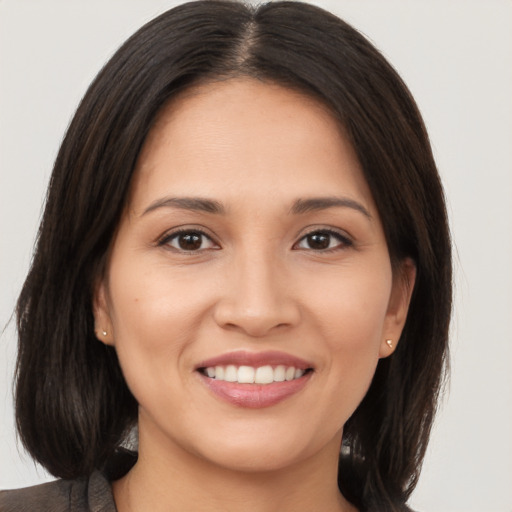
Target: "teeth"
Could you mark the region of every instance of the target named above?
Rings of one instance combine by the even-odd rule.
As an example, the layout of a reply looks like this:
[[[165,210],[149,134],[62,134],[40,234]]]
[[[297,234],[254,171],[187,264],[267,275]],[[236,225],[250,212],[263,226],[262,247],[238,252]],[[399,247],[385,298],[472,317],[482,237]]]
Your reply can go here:
[[[268,384],[274,382],[274,374],[272,366],[264,366],[256,369],[255,378],[255,384]]]
[[[215,369],[215,375],[214,377],[219,380],[225,380],[224,376],[225,372],[224,367],[220,366],[216,366]]]
[[[278,382],[282,382],[285,381],[286,371],[286,367],[282,365],[278,366],[274,369],[274,381]]]
[[[255,369],[251,367],[247,366],[240,366],[238,370],[238,382],[241,383],[254,383],[255,379]]]
[[[224,379],[226,381],[231,382],[235,382],[238,380],[237,369],[234,365],[228,365],[225,370]]]
[[[248,366],[242,366],[238,367],[234,365],[210,367],[205,369],[205,373],[208,377],[229,382],[245,383],[266,384],[277,382],[290,381],[304,376],[305,370],[292,367],[288,367],[281,365],[274,367],[267,365],[255,368]]]

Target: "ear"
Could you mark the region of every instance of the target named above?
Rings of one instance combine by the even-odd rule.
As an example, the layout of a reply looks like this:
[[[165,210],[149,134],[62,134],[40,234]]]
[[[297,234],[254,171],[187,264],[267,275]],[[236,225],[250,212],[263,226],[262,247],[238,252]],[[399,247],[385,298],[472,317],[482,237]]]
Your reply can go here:
[[[379,358],[387,357],[393,353],[396,348],[402,332],[406,320],[410,302],[416,278],[416,266],[414,262],[411,258],[406,258],[400,262],[399,266],[393,274],[393,284],[385,320],[384,324],[383,335],[379,352]]]
[[[93,312],[95,323],[95,333],[98,340],[108,345],[114,345],[114,339],[113,326],[110,315],[107,287],[105,282],[105,278],[101,278],[97,283],[94,290],[93,301]]]

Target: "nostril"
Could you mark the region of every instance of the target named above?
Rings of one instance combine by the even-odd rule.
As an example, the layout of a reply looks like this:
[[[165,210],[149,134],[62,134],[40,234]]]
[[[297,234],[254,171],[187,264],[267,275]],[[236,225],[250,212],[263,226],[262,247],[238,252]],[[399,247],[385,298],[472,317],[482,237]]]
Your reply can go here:
[[[298,324],[301,316],[296,303],[292,300],[285,297],[278,301],[272,299],[266,300],[255,288],[254,293],[233,292],[233,296],[225,297],[218,301],[213,310],[213,319],[221,328],[233,331],[238,331],[252,337],[257,338],[265,336],[277,329],[281,331]]]

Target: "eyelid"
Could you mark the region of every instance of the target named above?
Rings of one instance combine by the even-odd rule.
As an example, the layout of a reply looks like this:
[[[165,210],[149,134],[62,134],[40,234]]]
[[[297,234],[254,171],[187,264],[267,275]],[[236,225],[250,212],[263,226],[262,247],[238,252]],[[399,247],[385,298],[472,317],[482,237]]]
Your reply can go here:
[[[341,247],[337,247],[320,250],[308,249],[314,252],[326,252],[340,250],[344,248],[353,247],[354,243],[353,237],[345,231],[338,228],[322,226],[311,226],[304,232],[298,236],[298,240],[294,243],[293,248],[294,248],[308,236],[317,233],[323,233],[328,234],[335,237],[340,241]],[[301,249],[304,250],[309,250],[307,249]]]
[[[162,246],[169,244],[169,241],[181,234],[188,233],[196,233],[202,235],[212,242],[217,247],[213,248],[202,249],[194,251],[181,250],[174,247],[170,247],[174,250],[185,253],[195,253],[207,250],[220,249],[220,245],[212,234],[208,230],[201,226],[189,225],[177,226],[166,231],[155,240],[155,245]],[[326,252],[338,250],[345,248],[354,246],[354,242],[353,237],[344,230],[338,228],[317,225],[307,227],[306,230],[296,236],[297,241],[294,243],[292,248],[296,248],[298,244],[308,236],[315,233],[323,233],[328,234],[338,239],[342,247],[336,247],[329,249],[318,250],[310,249],[311,251],[320,252]]]
[[[168,230],[156,239],[156,246],[162,247],[167,245],[171,249],[183,253],[196,253],[208,250],[218,249],[220,246],[212,234],[208,233],[203,227],[192,226],[188,225],[183,225],[172,228]],[[172,246],[168,245],[171,240],[182,234],[186,233],[196,233],[205,237],[213,243],[216,247],[212,248],[202,249],[194,251],[181,250]]]

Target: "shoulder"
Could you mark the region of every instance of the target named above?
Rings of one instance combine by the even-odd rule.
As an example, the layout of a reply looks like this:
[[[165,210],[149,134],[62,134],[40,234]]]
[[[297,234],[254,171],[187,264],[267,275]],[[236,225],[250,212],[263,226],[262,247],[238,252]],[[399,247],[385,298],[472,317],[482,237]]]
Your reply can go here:
[[[19,512],[31,510],[35,512],[52,511],[58,512],[71,511],[72,496],[80,495],[84,495],[85,480],[58,480],[52,482],[25,488],[0,492],[0,512]]]
[[[88,478],[82,478],[75,480],[60,480],[25,488],[6,491],[0,491],[0,512],[89,512],[93,510],[99,512],[116,512],[110,484],[101,473],[95,472]]]

